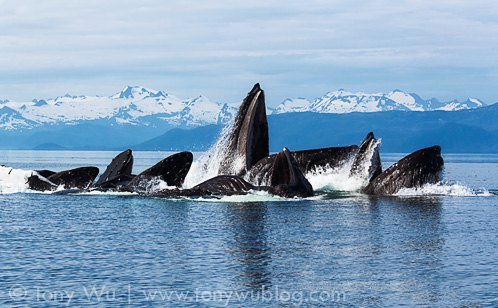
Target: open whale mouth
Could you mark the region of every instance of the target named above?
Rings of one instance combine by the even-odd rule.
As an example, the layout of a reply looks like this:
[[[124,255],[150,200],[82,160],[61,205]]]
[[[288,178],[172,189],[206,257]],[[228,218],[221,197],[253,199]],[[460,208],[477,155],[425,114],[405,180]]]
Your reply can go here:
[[[301,171],[291,153],[286,147],[280,152],[275,156],[272,171],[270,184],[274,192],[274,194],[286,197],[307,197],[313,195],[313,188]]]
[[[268,124],[266,114],[266,108],[264,95],[264,91],[260,88],[259,84],[255,84],[244,100],[239,110],[235,120],[231,135],[229,136],[227,149],[220,167],[219,174],[231,174],[242,175],[245,173],[261,159],[269,155],[269,147]],[[238,157],[244,161],[240,164],[233,164],[233,157]]]
[[[114,178],[124,175],[131,175],[133,166],[133,157],[131,149],[127,149],[115,157],[108,166],[104,172],[96,182],[95,185],[100,186]]]
[[[290,185],[295,184],[297,181],[296,171],[294,169],[292,162],[291,155],[288,149],[284,147],[283,151],[278,153],[275,158],[273,166],[273,170],[271,178],[271,186],[276,186],[281,184]]]
[[[268,155],[268,147],[270,146],[264,144],[265,139],[268,140],[268,128],[266,116],[266,110],[263,90],[259,89],[259,84],[258,89],[252,99],[246,114],[241,130],[241,134],[245,134],[243,136],[239,136],[239,145],[246,157],[246,169],[248,170],[262,158]]]
[[[422,187],[425,184],[432,184],[437,183],[440,179],[440,174],[443,169],[444,161],[441,155],[441,147],[436,145],[431,147],[421,149],[406,156],[387,169],[374,179],[363,191],[368,194],[387,195],[393,195],[402,188]]]

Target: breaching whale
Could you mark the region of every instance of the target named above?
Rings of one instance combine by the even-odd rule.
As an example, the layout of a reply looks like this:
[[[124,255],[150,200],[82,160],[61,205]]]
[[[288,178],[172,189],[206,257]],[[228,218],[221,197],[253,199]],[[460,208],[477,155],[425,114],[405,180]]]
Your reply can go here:
[[[429,183],[436,183],[439,179],[439,175],[444,164],[444,160],[441,156],[441,147],[437,145],[427,148],[421,149],[403,158],[384,171],[371,182],[363,191],[365,194],[384,195],[390,195],[394,194],[403,188],[409,188],[420,187]]]

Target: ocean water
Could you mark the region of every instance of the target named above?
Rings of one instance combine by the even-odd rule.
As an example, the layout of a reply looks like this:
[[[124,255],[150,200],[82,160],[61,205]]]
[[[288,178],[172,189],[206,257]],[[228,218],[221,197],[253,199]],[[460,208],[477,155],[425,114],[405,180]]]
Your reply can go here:
[[[358,182],[347,178],[342,170],[325,170],[323,174],[307,175],[317,191],[316,197],[304,199],[283,199],[262,194],[218,198],[154,198],[128,194],[56,195],[28,192],[23,182],[26,170],[41,169],[63,170],[86,165],[98,166],[102,171],[117,152],[25,151],[0,151],[1,163],[10,168],[0,168],[0,307],[325,307],[498,307],[498,197],[492,193],[498,191],[498,155],[466,154],[443,154],[445,161],[444,182],[417,190],[406,190],[392,197],[367,196],[357,192]],[[134,152],[136,173],[143,170],[172,153],[158,152]],[[402,154],[381,154],[384,168],[401,158]],[[194,183],[197,177],[194,173],[188,180]]]

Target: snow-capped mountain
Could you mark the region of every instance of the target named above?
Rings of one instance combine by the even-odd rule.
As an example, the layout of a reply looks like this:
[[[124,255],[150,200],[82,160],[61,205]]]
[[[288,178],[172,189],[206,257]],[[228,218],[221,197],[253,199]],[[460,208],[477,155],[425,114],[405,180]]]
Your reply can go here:
[[[225,104],[211,102],[208,98],[201,96],[194,99],[183,100],[177,97],[161,91],[156,91],[140,87],[133,87],[127,86],[120,92],[108,97],[92,96],[73,96],[67,95],[47,100],[35,100],[27,102],[0,101],[0,128],[6,130],[27,129],[45,125],[58,124],[62,123],[75,125],[83,121],[100,120],[106,120],[112,123],[120,124],[143,125],[148,126],[163,122],[176,126],[193,127],[211,124],[221,124],[230,121],[237,112],[237,108],[231,107]]]
[[[240,103],[232,104],[219,103],[211,101],[203,95],[193,99],[182,99],[162,91],[156,91],[140,87],[133,87],[127,86],[120,92],[110,96],[72,96],[68,95],[46,100],[34,100],[30,102],[17,102],[8,100],[0,101],[0,129],[7,131],[23,130],[60,124],[69,125],[77,125],[87,121],[102,121],[109,125],[127,125],[144,126],[153,128],[162,126],[191,128],[211,124],[224,124],[230,122],[236,114]],[[333,91],[311,101],[303,98],[285,100],[274,109],[268,109],[267,114],[275,114],[293,112],[341,113],[360,112],[372,112],[393,110],[420,111],[443,110],[448,111],[481,107],[484,103],[476,99],[470,99],[464,102],[453,101],[447,102],[440,102],[436,99],[424,100],[415,94],[408,94],[398,90],[385,94],[352,93],[344,90]]]
[[[486,105],[481,101],[476,99],[469,99],[463,102],[455,100],[448,102],[440,102],[436,99],[424,100],[416,94],[409,94],[398,90],[385,94],[352,93],[341,89],[341,90],[330,92],[321,97],[317,98],[312,101],[303,98],[295,99],[287,99],[275,108],[274,113],[301,112],[336,113],[367,112],[372,112],[396,110],[415,111],[426,111],[441,110],[450,111],[475,108]]]

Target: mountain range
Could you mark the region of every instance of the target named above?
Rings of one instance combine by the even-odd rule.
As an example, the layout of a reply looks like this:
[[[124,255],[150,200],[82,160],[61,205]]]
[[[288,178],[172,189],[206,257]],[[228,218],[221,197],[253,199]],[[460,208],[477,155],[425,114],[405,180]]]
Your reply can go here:
[[[165,92],[152,90],[141,87],[133,87],[127,86],[122,91],[110,96],[73,96],[67,95],[51,99],[35,99],[30,102],[0,101],[0,129],[10,131],[16,130],[20,131],[62,124],[69,125],[76,125],[93,121],[105,122],[109,125],[130,125],[137,126],[190,128],[214,124],[225,124],[231,121],[238,111],[239,102],[230,104],[213,102],[203,95],[196,98],[181,99]],[[267,114],[278,114],[294,112],[339,113],[364,112],[373,112],[399,110],[404,111],[424,111],[441,110],[450,111],[475,108],[485,106],[483,102],[477,99],[469,99],[463,102],[455,100],[447,102],[440,102],[436,99],[424,100],[416,94],[409,94],[398,90],[385,94],[353,93],[341,90],[328,93],[311,101],[303,98],[285,100],[275,108],[268,108]]]
[[[315,99],[311,101],[302,98],[296,99],[287,99],[276,107],[274,113],[302,112],[335,113],[370,112],[391,111],[395,110],[404,111],[432,111],[436,110],[453,111],[481,107],[485,105],[481,100],[470,98],[463,102],[457,100],[453,100],[448,102],[441,102],[435,98],[428,100],[422,99],[419,95],[412,93],[405,93],[399,90],[393,91],[387,94],[368,94],[360,92],[354,94],[343,89],[333,92],[329,92],[321,97]]]
[[[216,103],[203,96],[192,99],[181,99],[166,92],[127,86],[122,91],[110,96],[62,96],[54,99],[40,100],[36,99],[30,102],[0,101],[0,149],[75,150],[121,150],[128,147],[137,150],[181,150],[204,151],[217,139],[223,126],[232,121],[236,114],[240,103]],[[476,99],[469,99],[463,102],[456,101],[440,102],[436,99],[424,100],[420,96],[396,90],[387,94],[352,93],[342,90],[327,93],[313,100],[300,99],[287,99],[274,108],[267,109],[271,151],[278,151],[285,145],[293,150],[354,144],[361,142],[368,131],[374,131],[378,137],[384,138],[383,146],[386,151],[410,151],[414,145],[423,145],[430,143],[445,145],[452,152],[476,151],[481,152],[498,152],[498,128],[495,123],[497,116],[497,104],[488,106]]]
[[[159,126],[166,124],[176,127],[193,127],[211,124],[221,124],[230,121],[237,112],[237,108],[226,104],[212,102],[202,95],[194,99],[187,99],[183,100],[173,95],[140,87],[133,87],[127,86],[122,91],[111,96],[72,96],[68,95],[46,100],[34,100],[30,102],[0,101],[0,128],[4,130],[23,130],[61,124],[75,125],[90,121],[104,120],[110,125]]]
[[[344,114],[322,113],[311,112],[274,114],[268,116],[270,147],[270,151],[277,152],[286,147],[292,150],[299,150],[360,144],[368,132],[373,131],[376,137],[382,139],[381,151],[395,153],[409,153],[422,148],[434,145],[440,145],[445,153],[498,153],[498,103],[480,108],[454,111],[444,111],[416,112],[396,111],[361,113],[357,112]],[[173,129],[144,143],[133,146],[138,150],[158,150],[171,151],[188,150],[199,151],[206,150],[216,141],[223,127],[222,125],[210,125],[187,130],[183,129]]]

